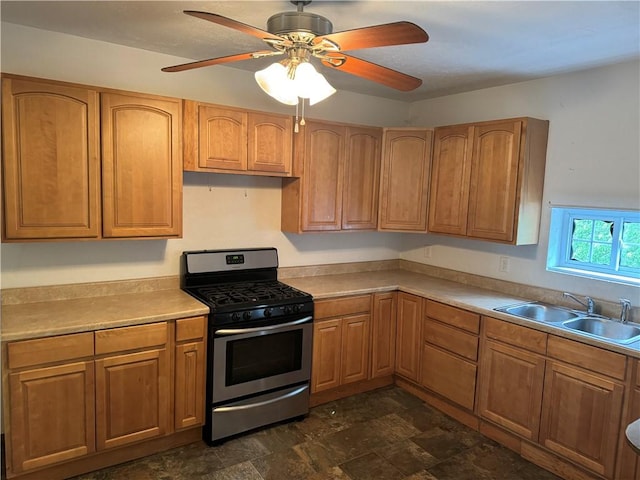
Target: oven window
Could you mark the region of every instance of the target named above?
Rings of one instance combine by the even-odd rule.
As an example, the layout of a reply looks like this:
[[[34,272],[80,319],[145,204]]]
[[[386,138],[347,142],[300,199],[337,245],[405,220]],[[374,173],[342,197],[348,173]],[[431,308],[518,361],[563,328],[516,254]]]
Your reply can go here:
[[[226,354],[226,385],[229,386],[300,370],[302,363],[302,349],[303,329],[296,329],[290,331],[279,333],[262,335],[228,342]]]

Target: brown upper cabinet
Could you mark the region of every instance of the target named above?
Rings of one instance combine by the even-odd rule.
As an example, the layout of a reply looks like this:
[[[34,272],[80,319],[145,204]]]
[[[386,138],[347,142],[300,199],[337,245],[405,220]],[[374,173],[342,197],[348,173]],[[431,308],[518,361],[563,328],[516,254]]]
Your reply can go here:
[[[433,131],[426,129],[406,129],[385,129],[381,173],[381,183],[379,217],[379,230],[392,231],[426,232],[427,222],[427,207],[431,153]]]
[[[193,171],[207,171],[223,173],[238,173],[275,176],[291,176],[293,130],[291,117],[282,115],[250,111],[184,100],[184,170]]]
[[[531,118],[518,118],[504,120],[435,128],[430,192],[428,232],[448,234],[520,245],[538,243],[538,238],[547,144],[548,122]]]
[[[378,191],[382,129],[316,121],[308,121],[301,132],[296,135],[294,142],[294,174],[300,178],[284,180],[282,194],[282,220],[281,227],[283,231],[298,233],[321,231],[360,230],[375,230],[377,225]]]
[[[3,74],[2,87],[4,220],[3,241],[119,238],[180,237],[182,229],[181,101],[176,99],[102,89],[86,86]]]

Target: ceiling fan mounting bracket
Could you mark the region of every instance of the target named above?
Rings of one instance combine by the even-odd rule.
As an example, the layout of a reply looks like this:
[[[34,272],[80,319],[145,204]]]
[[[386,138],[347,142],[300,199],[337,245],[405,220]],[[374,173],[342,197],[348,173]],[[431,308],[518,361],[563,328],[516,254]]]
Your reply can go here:
[[[297,11],[296,12],[289,11],[278,13],[270,17],[267,22],[267,31],[272,34],[277,35],[285,35],[294,32],[306,32],[311,33],[316,36],[321,36],[331,34],[333,30],[333,25],[328,19],[319,15],[307,12]]]

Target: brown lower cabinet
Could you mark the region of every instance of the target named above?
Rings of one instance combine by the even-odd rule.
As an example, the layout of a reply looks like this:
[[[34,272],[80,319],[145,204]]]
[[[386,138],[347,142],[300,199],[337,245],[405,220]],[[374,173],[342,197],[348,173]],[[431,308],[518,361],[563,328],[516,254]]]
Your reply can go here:
[[[369,375],[369,336],[371,312],[371,295],[361,295],[357,296],[315,301],[314,308],[315,312],[311,389],[313,393],[338,387],[342,385],[367,379]]]
[[[482,353],[480,361],[481,372],[479,381],[478,410],[481,416],[520,436],[529,440],[537,441],[539,431],[544,377],[547,334],[484,316]]]
[[[428,389],[468,410],[473,411],[475,402],[478,347],[478,336],[480,325],[480,315],[430,300],[424,300],[425,316],[423,326],[424,344],[422,348],[422,357],[421,384]]]
[[[86,458],[136,444],[137,449],[146,441],[168,436],[178,428],[202,425],[204,414],[204,342],[206,327],[206,317],[194,317],[188,319],[13,342],[5,345],[7,362],[9,399],[4,408],[7,460],[7,478],[33,473],[38,478],[64,478],[62,473],[49,474],[38,470],[79,460],[84,462],[82,468],[88,470]]]
[[[624,355],[618,354],[550,335],[545,376],[542,417],[539,442],[548,449],[606,478],[613,478],[623,405],[627,360]]]

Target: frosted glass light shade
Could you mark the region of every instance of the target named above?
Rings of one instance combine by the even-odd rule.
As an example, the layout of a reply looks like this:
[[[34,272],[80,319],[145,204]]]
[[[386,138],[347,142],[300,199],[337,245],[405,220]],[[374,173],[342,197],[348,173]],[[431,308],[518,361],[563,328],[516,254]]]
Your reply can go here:
[[[287,70],[285,66],[279,63],[274,63],[268,67],[255,73],[255,77],[256,81],[263,91],[280,102],[289,105],[297,105],[298,100],[292,80],[287,77]]]
[[[266,68],[255,73],[256,81],[263,91],[280,102],[289,105],[296,105],[298,102],[298,97],[309,99],[310,105],[320,102],[336,92],[336,91],[327,81],[323,75],[319,74],[311,64],[307,62],[303,62],[295,67],[293,79],[288,77],[287,67],[280,63],[275,63]]]
[[[323,100],[336,93],[336,89],[331,86],[323,75],[319,73],[316,73],[316,78],[314,88],[312,93],[309,98],[309,104],[313,105]]]

